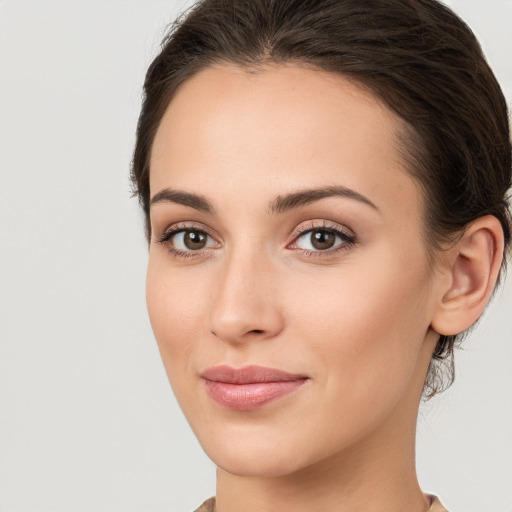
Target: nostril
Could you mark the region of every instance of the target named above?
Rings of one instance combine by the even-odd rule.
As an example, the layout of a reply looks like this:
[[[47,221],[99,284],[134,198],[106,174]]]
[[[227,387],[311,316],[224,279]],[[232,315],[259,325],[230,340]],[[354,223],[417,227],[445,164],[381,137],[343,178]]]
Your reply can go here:
[[[259,334],[263,333],[263,330],[256,329],[254,330],[249,331],[250,333]]]

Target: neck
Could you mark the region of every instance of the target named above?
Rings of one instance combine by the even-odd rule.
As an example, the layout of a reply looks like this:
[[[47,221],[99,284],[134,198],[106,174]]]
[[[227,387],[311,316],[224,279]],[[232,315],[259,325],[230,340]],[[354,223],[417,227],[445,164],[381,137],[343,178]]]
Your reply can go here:
[[[271,512],[291,510],[295,512],[393,512],[404,510],[411,512],[427,512],[431,503],[422,492],[418,483],[415,466],[415,440],[417,415],[426,371],[424,364],[424,371],[417,372],[417,382],[411,382],[410,390],[403,398],[387,421],[365,439],[345,450],[294,473],[281,476],[236,476],[218,468],[217,473],[217,512]]]
[[[414,440],[408,442],[411,448],[397,447],[390,444],[378,444],[379,450],[374,449],[377,440],[373,439],[357,447],[353,447],[350,453],[340,453],[291,475],[272,477],[243,477],[232,475],[219,468],[217,476],[217,512],[270,512],[290,510],[297,512],[335,511],[366,512],[395,512],[400,509],[412,512],[427,512],[429,505],[418,484],[414,463]]]

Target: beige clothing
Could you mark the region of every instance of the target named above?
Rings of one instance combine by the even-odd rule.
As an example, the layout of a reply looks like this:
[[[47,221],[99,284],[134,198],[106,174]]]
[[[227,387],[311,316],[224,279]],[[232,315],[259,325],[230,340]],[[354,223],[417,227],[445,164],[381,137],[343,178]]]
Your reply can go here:
[[[431,505],[428,512],[448,512],[442,505],[437,497],[428,495],[428,497],[431,501]],[[195,512],[216,512],[215,502],[215,498],[213,497],[204,502]]]
[[[215,500],[214,496],[203,503],[195,512],[215,512],[216,507],[215,506]]]
[[[431,500],[431,506],[428,512],[448,512],[446,508],[442,505],[437,497],[433,496],[428,496]]]

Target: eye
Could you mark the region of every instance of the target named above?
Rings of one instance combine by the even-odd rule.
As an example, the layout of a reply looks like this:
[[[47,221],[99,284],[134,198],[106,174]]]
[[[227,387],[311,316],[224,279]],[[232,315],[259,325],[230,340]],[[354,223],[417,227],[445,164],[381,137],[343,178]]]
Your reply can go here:
[[[307,250],[324,250],[331,249],[335,245],[336,241],[336,236],[333,232],[325,230],[319,230],[311,231],[299,237],[297,244],[299,248]]]
[[[197,251],[215,245],[209,235],[203,231],[188,229],[175,232],[167,242],[172,242],[172,244],[177,250],[184,251]]]
[[[157,241],[166,246],[167,249],[177,257],[186,257],[196,255],[193,253],[200,253],[205,250],[216,247],[218,244],[206,231],[192,227],[175,226],[167,230]]]
[[[330,252],[354,244],[356,239],[354,235],[346,233],[339,229],[332,227],[316,227],[299,233],[292,245],[291,248],[300,250],[311,253],[326,252]]]

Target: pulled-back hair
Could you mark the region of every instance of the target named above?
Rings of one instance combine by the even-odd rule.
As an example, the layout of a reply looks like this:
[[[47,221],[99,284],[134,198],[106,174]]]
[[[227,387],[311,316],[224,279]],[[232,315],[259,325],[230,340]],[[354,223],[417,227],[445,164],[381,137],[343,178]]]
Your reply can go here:
[[[164,112],[180,84],[203,69],[219,63],[233,63],[245,68],[256,68],[266,64],[294,63],[343,75],[366,87],[404,120],[407,128],[402,149],[408,170],[422,188],[425,197],[424,218],[426,244],[431,259],[436,249],[455,240],[473,220],[486,215],[493,215],[501,222],[505,241],[505,258],[500,274],[504,271],[511,235],[511,219],[507,196],[511,183],[511,148],[506,101],[474,35],[467,25],[448,8],[435,0],[204,0],[199,2],[172,25],[162,44],[161,50],[148,69],[144,85],[144,97],[138,125],[131,175],[134,188],[144,212],[148,241],[150,236],[149,208],[150,198],[149,180],[151,147]],[[441,335],[434,352],[425,386],[425,396],[429,397],[453,383],[453,349],[461,340],[462,335]]]

